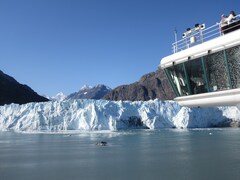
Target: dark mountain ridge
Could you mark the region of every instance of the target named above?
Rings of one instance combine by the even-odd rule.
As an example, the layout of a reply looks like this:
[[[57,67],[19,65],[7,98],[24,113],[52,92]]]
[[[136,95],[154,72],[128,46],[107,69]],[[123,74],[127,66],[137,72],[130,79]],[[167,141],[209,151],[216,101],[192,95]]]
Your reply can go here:
[[[4,73],[0,70],[0,105],[15,103],[18,104],[23,104],[31,102],[43,102],[48,101],[48,99],[39,95],[28,86],[23,84],[21,84],[18,82],[12,77]]]

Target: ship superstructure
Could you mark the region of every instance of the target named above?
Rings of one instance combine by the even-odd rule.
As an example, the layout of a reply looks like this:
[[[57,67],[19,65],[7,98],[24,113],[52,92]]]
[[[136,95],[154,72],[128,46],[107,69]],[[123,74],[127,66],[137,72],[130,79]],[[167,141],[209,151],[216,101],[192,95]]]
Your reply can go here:
[[[160,64],[160,68],[164,69],[171,86],[175,93],[176,97],[174,100],[183,106],[216,106],[235,105],[240,107],[240,19],[238,14],[231,23],[224,26],[218,23],[208,28],[205,27],[205,24],[196,24],[194,28],[190,28],[182,35],[182,39],[173,43],[173,54],[163,58]]]

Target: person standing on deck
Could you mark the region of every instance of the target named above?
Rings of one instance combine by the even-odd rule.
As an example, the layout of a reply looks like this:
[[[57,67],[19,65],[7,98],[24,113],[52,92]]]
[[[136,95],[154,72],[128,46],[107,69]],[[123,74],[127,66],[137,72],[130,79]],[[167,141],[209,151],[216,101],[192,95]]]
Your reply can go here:
[[[234,11],[231,11],[230,14],[226,19],[227,24],[229,24],[234,20],[236,15]]]
[[[222,13],[220,24],[221,27],[227,24],[227,17],[223,14]]]

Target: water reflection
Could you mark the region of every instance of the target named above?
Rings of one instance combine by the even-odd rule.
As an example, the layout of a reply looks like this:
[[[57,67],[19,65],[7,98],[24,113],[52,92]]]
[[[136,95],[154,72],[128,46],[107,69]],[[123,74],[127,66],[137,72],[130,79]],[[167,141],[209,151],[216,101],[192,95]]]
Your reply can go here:
[[[166,130],[136,130],[130,131],[79,133],[71,133],[71,137],[68,133],[46,134],[23,134],[7,132],[0,133],[0,179],[101,179],[184,179],[238,179],[240,176],[239,172],[240,162],[239,150],[240,148],[240,129],[192,129],[188,130],[168,129]],[[107,141],[109,146],[96,146],[95,143],[102,140]]]

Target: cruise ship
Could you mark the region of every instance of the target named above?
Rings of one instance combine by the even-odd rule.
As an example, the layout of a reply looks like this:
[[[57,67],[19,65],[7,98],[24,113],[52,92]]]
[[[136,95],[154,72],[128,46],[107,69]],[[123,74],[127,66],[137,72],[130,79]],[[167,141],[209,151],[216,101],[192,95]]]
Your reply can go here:
[[[205,27],[205,24],[197,24],[192,28],[188,28],[186,32],[182,34],[181,40],[177,40],[172,44],[173,52],[172,54],[161,59],[159,67],[164,69],[165,73],[176,96],[174,100],[182,106],[194,107],[211,106],[237,106],[240,110],[240,15],[236,15],[231,23],[224,25],[217,23],[209,28]]]

